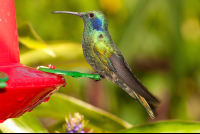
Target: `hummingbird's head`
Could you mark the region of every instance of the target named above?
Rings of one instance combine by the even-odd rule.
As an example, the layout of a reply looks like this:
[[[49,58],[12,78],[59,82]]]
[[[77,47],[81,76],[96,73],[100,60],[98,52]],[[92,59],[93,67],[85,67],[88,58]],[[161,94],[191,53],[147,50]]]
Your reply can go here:
[[[51,13],[61,13],[72,14],[78,16],[82,18],[84,22],[84,27],[89,30],[103,31],[107,31],[108,29],[108,24],[107,20],[105,16],[102,12],[96,10],[85,12],[78,12],[62,11],[55,11]]]

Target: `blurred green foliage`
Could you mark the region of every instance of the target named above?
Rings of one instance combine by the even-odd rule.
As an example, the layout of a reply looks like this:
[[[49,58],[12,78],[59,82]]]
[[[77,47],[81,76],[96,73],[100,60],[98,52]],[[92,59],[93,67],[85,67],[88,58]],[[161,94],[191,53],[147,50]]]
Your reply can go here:
[[[109,113],[102,110],[91,105],[74,98],[69,96],[57,93],[58,94],[53,95],[48,103],[39,106],[33,110],[33,114],[34,114],[38,117],[42,118],[46,118],[48,119],[49,117],[55,120],[57,120],[56,124],[50,125],[47,127],[50,132],[54,132],[56,130],[62,130],[62,124],[66,123],[65,122],[65,119],[62,117],[65,117],[69,115],[69,113],[73,113],[76,112],[80,113],[85,116],[83,117],[88,120],[89,120],[89,122],[87,126],[88,127],[94,130],[94,132],[112,132],[127,128],[132,127],[132,125]]]
[[[151,123],[144,124],[140,125],[137,125],[129,129],[123,130],[119,132],[121,133],[142,133],[153,133],[151,132],[158,133],[199,133],[200,131],[200,124],[199,122],[185,121],[179,120],[176,120],[172,121],[162,121]]]
[[[30,113],[27,113],[22,116],[18,118],[10,119],[6,120],[5,122],[0,124],[0,126],[1,132],[6,133],[48,133],[48,132],[39,122],[36,118],[35,116]]]
[[[199,56],[200,48],[200,0],[195,0],[191,1],[187,0],[167,0],[163,1],[159,0],[86,0],[49,0],[19,1],[15,1],[17,21],[18,27],[25,22],[29,22],[35,31],[42,40],[48,44],[51,49],[57,56],[54,58],[38,50],[31,50],[20,43],[20,54],[21,62],[27,66],[36,67],[40,65],[47,66],[49,63],[55,65],[56,69],[70,70],[88,73],[93,73],[94,71],[86,62],[83,56],[81,45],[83,29],[83,22],[79,17],[67,14],[51,14],[52,11],[71,11],[82,12],[92,10],[100,10],[105,14],[108,20],[110,33],[115,43],[121,51],[127,60],[136,76],[143,82],[154,95],[158,97],[161,103],[158,107],[158,115],[155,121],[160,120],[178,119],[200,121],[200,109],[199,105],[200,99],[200,60]],[[142,106],[134,100],[124,91],[112,83],[104,79],[99,82],[95,82],[91,80],[82,78],[74,79],[70,77],[65,77],[68,84],[65,88],[61,88],[58,92],[72,96],[100,108],[105,110],[134,125],[147,122],[153,122],[149,119],[148,115]]]

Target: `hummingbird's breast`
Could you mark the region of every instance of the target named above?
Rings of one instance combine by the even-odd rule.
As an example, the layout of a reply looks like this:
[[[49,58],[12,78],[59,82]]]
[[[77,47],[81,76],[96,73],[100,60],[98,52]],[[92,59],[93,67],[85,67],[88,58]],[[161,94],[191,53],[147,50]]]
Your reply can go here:
[[[82,43],[83,53],[86,60],[90,66],[100,74],[104,76],[104,74],[108,74],[109,73],[109,69],[104,65],[98,57],[97,55],[94,51],[94,46],[95,44],[101,42],[99,41],[103,41],[102,40],[101,36],[105,36],[105,31],[101,32],[94,30],[90,31],[92,32],[84,32],[83,35]]]

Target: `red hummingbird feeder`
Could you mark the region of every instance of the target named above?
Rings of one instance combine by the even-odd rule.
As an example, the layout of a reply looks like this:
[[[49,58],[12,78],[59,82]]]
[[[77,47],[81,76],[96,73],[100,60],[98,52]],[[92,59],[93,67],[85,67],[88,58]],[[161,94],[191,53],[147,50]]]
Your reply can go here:
[[[19,50],[17,30],[16,24],[15,9],[14,0],[1,0],[0,3],[0,77],[7,76],[4,85],[6,86],[0,88],[0,123],[9,118],[14,118],[18,117],[22,115],[26,112],[31,110],[42,102],[44,101],[48,101],[50,96],[60,88],[66,84],[63,76],[54,74],[48,73],[38,70],[34,68],[28,67],[20,63],[19,54]],[[1,80],[0,83],[1,86]]]

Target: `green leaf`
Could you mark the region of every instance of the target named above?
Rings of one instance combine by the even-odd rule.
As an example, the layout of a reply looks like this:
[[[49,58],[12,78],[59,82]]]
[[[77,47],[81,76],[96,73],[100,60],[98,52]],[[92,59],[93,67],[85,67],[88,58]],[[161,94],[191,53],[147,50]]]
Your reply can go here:
[[[56,42],[52,43],[52,41],[49,46],[55,52],[56,56],[56,58],[53,58],[41,51],[35,50],[31,50],[22,54],[20,54],[20,60],[22,64],[24,64],[28,66],[35,66],[35,67],[43,65],[46,66],[49,64],[51,64],[60,69],[65,69],[66,71],[66,68],[73,67],[82,66],[89,67],[89,65],[85,60],[83,55],[82,48],[81,44],[66,42]]]
[[[29,48],[34,49],[38,49],[43,51],[53,57],[56,57],[55,53],[52,50],[37,34],[34,30],[31,24],[32,23],[27,22],[25,23],[24,23],[18,27],[18,38],[19,42],[28,47]]]
[[[151,123],[149,123],[141,125],[137,125],[129,129],[127,129],[119,132],[122,133],[200,133],[200,122],[188,121],[178,120],[174,120],[172,121],[163,121]]]
[[[36,118],[36,117],[31,114],[31,113],[27,113],[22,116],[18,118],[7,119],[5,122],[0,124],[0,130],[4,133],[48,133],[48,132],[40,123]]]
[[[68,113],[71,113],[78,112],[84,116],[85,120],[89,120],[89,122],[87,126],[88,127],[92,128],[95,132],[106,132],[119,131],[119,130],[131,127],[132,125],[121,119],[105,111],[93,106],[75,98],[63,94],[57,93],[53,95],[52,94],[50,101],[37,107],[32,111],[36,116],[41,117],[48,117],[56,119],[62,121],[59,124],[61,128],[63,123],[65,123],[64,118],[70,114]]]

